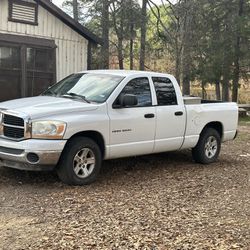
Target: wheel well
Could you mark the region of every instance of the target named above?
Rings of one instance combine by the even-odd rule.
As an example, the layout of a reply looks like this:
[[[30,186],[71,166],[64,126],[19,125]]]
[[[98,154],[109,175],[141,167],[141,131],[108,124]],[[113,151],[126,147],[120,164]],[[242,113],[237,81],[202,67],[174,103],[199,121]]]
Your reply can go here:
[[[223,135],[223,126],[221,122],[211,122],[209,123],[204,127],[202,131],[204,131],[204,129],[208,128],[212,128],[216,130],[220,135],[221,139]]]
[[[73,139],[71,138],[80,137],[87,137],[93,140],[97,143],[100,148],[102,155],[103,159],[105,155],[105,142],[103,137],[100,132],[94,131],[83,131],[73,135],[69,140]]]

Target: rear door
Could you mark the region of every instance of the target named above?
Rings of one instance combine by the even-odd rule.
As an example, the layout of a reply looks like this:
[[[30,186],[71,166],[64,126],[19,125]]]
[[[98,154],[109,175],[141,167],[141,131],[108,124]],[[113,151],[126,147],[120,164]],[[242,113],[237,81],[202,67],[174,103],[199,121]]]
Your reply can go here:
[[[112,107],[109,108],[110,126],[110,158],[116,158],[120,157],[144,154],[148,154],[153,152],[156,121],[156,108],[152,104],[152,92],[153,86],[151,85],[148,77],[139,77],[131,80],[127,83],[114,102]],[[114,108],[114,105],[119,107],[119,95],[132,94],[137,96],[138,100],[138,105],[131,107]]]
[[[165,77],[152,77],[153,82],[157,99],[156,114],[157,118],[156,122],[156,126],[155,143],[154,152],[160,152],[167,151],[176,150],[180,148],[183,142],[185,129],[185,111],[183,103],[179,103],[176,95],[176,91],[173,84],[169,78]]]

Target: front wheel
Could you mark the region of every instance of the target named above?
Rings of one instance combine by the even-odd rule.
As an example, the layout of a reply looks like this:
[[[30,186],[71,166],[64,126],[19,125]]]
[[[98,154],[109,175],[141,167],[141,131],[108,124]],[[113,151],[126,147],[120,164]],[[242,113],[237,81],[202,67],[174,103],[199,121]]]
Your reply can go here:
[[[201,133],[200,138],[196,146],[192,150],[192,155],[195,162],[204,164],[208,164],[216,161],[220,152],[221,144],[221,139],[219,134],[218,131],[212,128],[207,128]]]
[[[95,181],[99,173],[101,166],[102,161],[102,157],[101,152],[99,147],[92,139],[85,137],[77,137],[70,140],[66,146],[63,152],[57,168],[57,173],[59,177],[64,183],[72,185],[84,185],[89,184]]]

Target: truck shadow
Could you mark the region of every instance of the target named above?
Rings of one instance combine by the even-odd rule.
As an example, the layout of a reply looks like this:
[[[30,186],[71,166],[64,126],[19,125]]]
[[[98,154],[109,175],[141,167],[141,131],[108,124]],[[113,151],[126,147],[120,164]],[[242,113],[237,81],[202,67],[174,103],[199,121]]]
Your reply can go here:
[[[102,169],[97,181],[89,186],[91,187],[98,186],[114,183],[118,183],[117,184],[125,182],[140,182],[149,181],[153,178],[158,178],[163,174],[172,176],[176,176],[186,174],[190,171],[203,171],[203,169],[208,168],[206,165],[196,164],[192,159],[191,150],[185,150],[181,151],[163,153],[133,157],[116,159],[105,161],[103,163]],[[67,186],[60,181],[55,171],[45,172],[23,171],[10,168],[0,167],[0,187],[12,185],[13,186],[20,185],[35,185],[38,187],[58,187]],[[236,164],[238,160],[233,161],[222,156],[221,156],[218,162],[209,165],[209,169],[214,167],[217,169],[226,165]]]
[[[91,185],[100,185],[104,182],[111,181],[118,182],[126,176],[128,182],[130,178],[138,178],[147,179],[152,178],[154,174],[158,175],[162,173],[162,171],[167,171],[171,174],[179,173],[181,171],[187,171],[193,168],[197,169],[199,168],[203,168],[204,166],[197,164],[193,162],[190,150],[183,151],[155,154],[135,157],[124,158],[104,161],[102,169],[97,182]],[[3,185],[34,184],[42,186],[54,185],[58,186],[65,186],[60,181],[56,175],[55,171],[49,172],[38,172],[22,171],[14,169],[8,168],[0,167],[0,186]],[[217,165],[217,163],[213,163]]]

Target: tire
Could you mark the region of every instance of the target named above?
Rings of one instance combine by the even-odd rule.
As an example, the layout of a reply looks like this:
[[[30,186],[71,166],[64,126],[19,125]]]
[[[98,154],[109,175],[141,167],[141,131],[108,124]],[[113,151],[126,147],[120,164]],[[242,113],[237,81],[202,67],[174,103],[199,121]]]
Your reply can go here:
[[[192,150],[192,155],[195,162],[204,164],[208,164],[212,163],[216,161],[220,152],[221,146],[221,138],[217,130],[216,130],[212,128],[205,128],[202,132],[200,136],[199,140],[197,144]]]
[[[99,147],[92,139],[85,137],[75,137],[69,141],[66,145],[65,149],[63,150],[62,155],[57,167],[57,173],[60,180],[66,184],[73,185],[86,185],[96,181],[98,175],[100,171],[102,162],[102,155]]]

